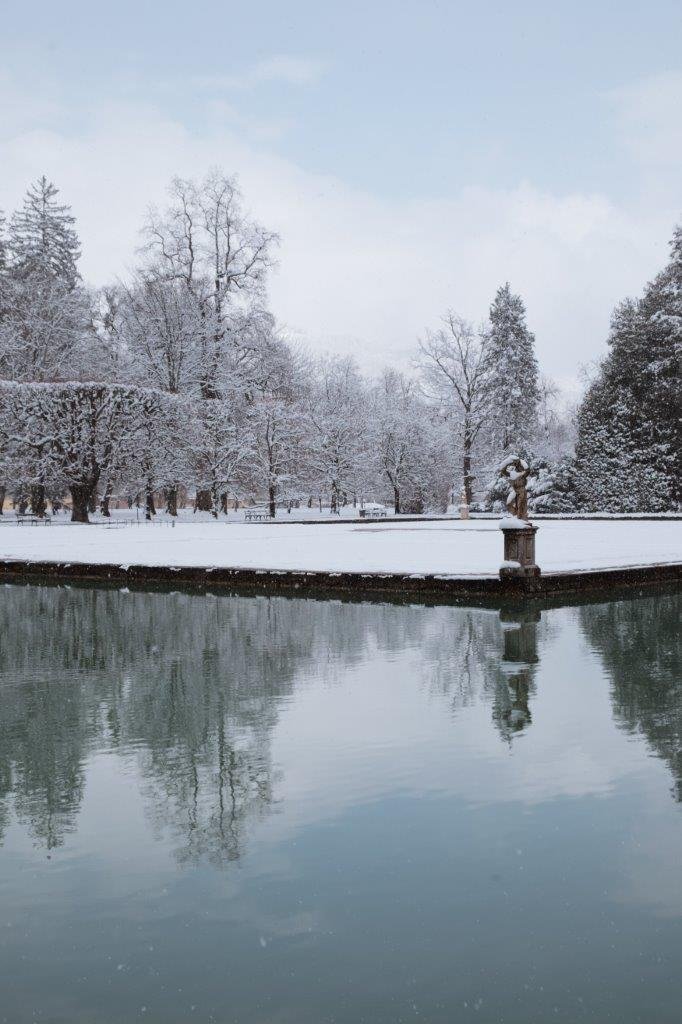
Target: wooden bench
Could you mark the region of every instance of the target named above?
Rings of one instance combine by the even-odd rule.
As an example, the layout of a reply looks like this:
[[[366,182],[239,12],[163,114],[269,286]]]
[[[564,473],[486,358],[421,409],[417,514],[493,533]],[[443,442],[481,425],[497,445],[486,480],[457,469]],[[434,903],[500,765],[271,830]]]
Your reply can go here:
[[[360,517],[367,518],[384,518],[387,516],[387,512],[385,508],[376,509],[371,507],[370,509],[361,509],[359,513]]]

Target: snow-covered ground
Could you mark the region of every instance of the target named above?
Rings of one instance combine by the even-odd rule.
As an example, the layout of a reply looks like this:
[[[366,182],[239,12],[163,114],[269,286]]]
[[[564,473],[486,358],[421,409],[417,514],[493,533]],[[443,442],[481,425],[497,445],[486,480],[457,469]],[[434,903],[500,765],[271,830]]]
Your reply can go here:
[[[384,521],[328,525],[190,521],[182,520],[173,528],[166,519],[160,522],[107,526],[101,524],[71,525],[61,518],[52,525],[17,525],[8,516],[0,527],[0,559],[129,565],[192,567],[218,567],[370,573],[375,572],[462,575],[497,574],[502,559],[503,539],[497,520],[420,522]],[[592,521],[545,521],[540,525],[536,546],[537,563],[546,571],[612,568],[682,561],[682,522]]]

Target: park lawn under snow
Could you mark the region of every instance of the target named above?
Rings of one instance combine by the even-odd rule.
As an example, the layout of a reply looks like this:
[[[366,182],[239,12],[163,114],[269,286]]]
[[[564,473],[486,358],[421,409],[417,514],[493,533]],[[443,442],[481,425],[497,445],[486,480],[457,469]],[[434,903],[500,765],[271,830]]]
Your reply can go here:
[[[17,525],[8,517],[0,528],[0,559],[124,565],[319,571],[365,573],[388,572],[416,574],[475,575],[497,574],[502,558],[503,538],[497,521],[472,521],[337,523],[332,525],[204,522],[180,521],[172,528],[167,521],[114,528],[100,524],[73,525],[61,520],[51,525]],[[545,572],[612,568],[682,561],[682,522],[594,521],[543,521],[539,528],[536,546],[537,562]]]

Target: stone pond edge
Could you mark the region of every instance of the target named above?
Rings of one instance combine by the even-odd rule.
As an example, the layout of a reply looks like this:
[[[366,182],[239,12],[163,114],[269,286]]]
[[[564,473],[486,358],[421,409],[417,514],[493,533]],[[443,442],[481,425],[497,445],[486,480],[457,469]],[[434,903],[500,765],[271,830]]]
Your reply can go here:
[[[236,589],[269,594],[332,592],[382,596],[389,594],[413,598],[468,598],[549,597],[585,593],[609,593],[616,589],[682,584],[682,562],[608,569],[549,572],[533,578],[501,578],[491,575],[469,576],[426,574],[373,573],[129,565],[17,560],[2,560],[0,564],[0,576],[6,580],[46,578],[53,580],[76,580],[124,585],[164,584]]]

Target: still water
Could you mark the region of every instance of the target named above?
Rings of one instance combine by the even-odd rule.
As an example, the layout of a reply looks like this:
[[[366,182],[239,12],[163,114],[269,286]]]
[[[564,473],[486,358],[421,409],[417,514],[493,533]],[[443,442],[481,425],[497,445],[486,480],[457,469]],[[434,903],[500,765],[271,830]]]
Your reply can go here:
[[[0,1021],[81,1024],[208,1022],[246,1024],[394,1024],[398,1022],[649,1022],[679,1024],[682,1011],[682,669],[679,639],[682,598],[665,594],[533,612],[35,586],[4,586],[0,604]]]

